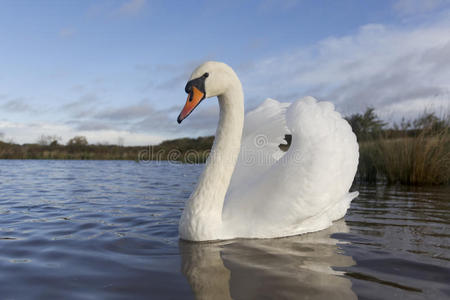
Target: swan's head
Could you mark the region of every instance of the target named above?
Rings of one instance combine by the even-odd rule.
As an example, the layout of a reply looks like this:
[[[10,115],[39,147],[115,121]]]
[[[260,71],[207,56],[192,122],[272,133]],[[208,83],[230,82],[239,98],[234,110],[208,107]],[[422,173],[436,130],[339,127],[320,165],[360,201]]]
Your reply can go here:
[[[220,62],[209,61],[202,64],[194,70],[186,85],[185,90],[188,95],[186,103],[177,120],[179,124],[199,105],[202,100],[220,95],[226,92],[232,82],[236,82],[237,76],[229,66]]]

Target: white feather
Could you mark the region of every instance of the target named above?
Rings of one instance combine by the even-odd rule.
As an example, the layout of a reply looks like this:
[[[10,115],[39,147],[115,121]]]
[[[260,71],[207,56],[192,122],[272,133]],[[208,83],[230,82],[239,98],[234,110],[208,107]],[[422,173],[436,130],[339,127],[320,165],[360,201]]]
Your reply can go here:
[[[226,239],[239,237],[250,238],[269,238],[293,235],[325,229],[331,225],[333,221],[343,217],[356,193],[348,193],[356,172],[359,154],[356,138],[349,125],[334,108],[331,102],[318,102],[312,97],[305,97],[292,103],[281,103],[272,99],[268,99],[255,109],[246,114],[244,123],[241,104],[243,100],[240,83],[236,76],[229,75],[225,84],[220,80],[207,82],[219,95],[219,102],[221,106],[221,118],[211,156],[196,189],[187,203],[180,225],[180,234],[183,239],[196,240]],[[228,66],[210,62],[199,67],[192,75],[201,74],[206,70],[213,74],[219,72],[234,74]],[[283,143],[285,134],[292,134],[292,142],[286,154],[280,150],[279,144]],[[232,147],[231,143],[237,144],[241,141],[240,148]]]

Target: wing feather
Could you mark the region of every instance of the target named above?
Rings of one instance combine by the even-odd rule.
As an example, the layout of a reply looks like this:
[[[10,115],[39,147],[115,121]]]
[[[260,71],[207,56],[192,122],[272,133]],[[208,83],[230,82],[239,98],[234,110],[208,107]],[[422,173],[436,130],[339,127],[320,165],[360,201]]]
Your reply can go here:
[[[284,136],[289,133],[286,123],[286,109],[292,103],[281,103],[273,99],[268,98],[259,106],[246,114],[245,119],[240,154],[230,184],[229,190],[233,190],[238,189],[240,184],[249,185],[249,180],[256,181],[269,170],[272,165],[280,158],[283,153],[278,146],[284,142]]]
[[[246,115],[240,155],[224,205],[223,220],[233,227],[243,226],[239,231],[248,231],[245,236],[256,237],[266,237],[288,235],[320,230],[330,226],[331,222],[343,216],[349,206],[350,202],[357,194],[348,192],[356,172],[358,160],[358,144],[349,124],[334,109],[334,105],[329,102],[317,102],[313,97],[306,97],[291,103],[282,103],[269,98],[257,108]],[[292,134],[292,144],[285,154],[278,147],[287,133]]]

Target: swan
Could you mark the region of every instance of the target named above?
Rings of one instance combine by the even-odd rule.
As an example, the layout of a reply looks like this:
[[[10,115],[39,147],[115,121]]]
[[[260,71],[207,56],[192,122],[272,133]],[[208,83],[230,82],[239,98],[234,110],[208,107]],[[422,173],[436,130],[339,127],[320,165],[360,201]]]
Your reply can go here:
[[[232,68],[221,62],[207,61],[195,69],[186,85],[185,90],[188,95],[185,105],[177,119],[180,124],[205,99],[217,96],[220,109],[220,116],[211,152],[195,189],[187,201],[178,225],[181,240],[196,241],[207,241],[240,238],[272,238],[296,235],[325,229],[344,216],[352,199],[357,196],[358,192],[348,193],[357,169],[359,153],[356,138],[350,126],[334,108],[331,102],[319,102],[312,97],[306,97],[291,103],[282,103],[269,98],[258,107],[246,114],[244,123],[244,97],[241,82]],[[287,152],[281,151],[279,147],[286,133],[292,135],[292,142]]]

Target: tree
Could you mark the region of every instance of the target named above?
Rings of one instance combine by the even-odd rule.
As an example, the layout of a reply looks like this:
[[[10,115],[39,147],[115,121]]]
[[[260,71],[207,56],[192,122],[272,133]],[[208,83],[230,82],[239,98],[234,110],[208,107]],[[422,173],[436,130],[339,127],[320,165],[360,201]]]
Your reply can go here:
[[[84,146],[88,145],[88,142],[86,137],[82,136],[75,136],[75,137],[69,140],[67,144],[69,146]]]
[[[63,139],[59,136],[55,135],[42,135],[38,138],[37,143],[42,146],[47,146],[49,145],[54,146],[58,145],[58,141],[59,142]]]
[[[440,131],[448,127],[449,125],[448,118],[446,119],[437,117],[434,112],[429,113],[425,112],[421,115],[421,116],[413,121],[413,124],[415,129],[430,130],[434,132]]]
[[[55,147],[59,145],[58,141],[57,140],[53,140],[49,145],[51,147]]]
[[[357,137],[359,141],[368,139],[369,138],[374,137],[379,133],[380,133],[383,128],[387,123],[384,122],[377,116],[373,107],[368,107],[364,113],[365,114],[354,114],[345,118],[351,126],[353,131]]]
[[[3,139],[5,135],[3,132],[0,132],[0,141],[3,141]]]

